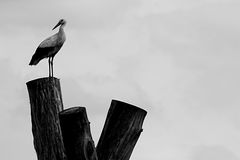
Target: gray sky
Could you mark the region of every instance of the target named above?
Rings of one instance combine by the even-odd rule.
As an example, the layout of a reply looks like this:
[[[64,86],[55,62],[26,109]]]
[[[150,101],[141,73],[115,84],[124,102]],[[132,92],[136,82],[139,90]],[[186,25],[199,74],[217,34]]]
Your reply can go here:
[[[65,28],[67,40],[55,59],[55,76],[61,79],[61,84],[64,103],[65,108],[76,106],[86,106],[95,144],[98,141],[108,109],[112,99],[118,99],[138,106],[148,111],[143,128],[144,130],[132,154],[131,160],[227,160],[240,160],[240,107],[240,73],[240,55],[240,23],[239,19],[240,11],[240,2],[236,0],[101,0],[66,1],[48,0],[35,1],[31,0],[0,0],[1,15],[0,35],[0,103],[1,107],[0,118],[0,151],[1,159],[7,160],[22,159],[30,159],[37,160],[33,146],[31,129],[29,100],[25,82],[36,78],[48,76],[48,69],[47,60],[43,60],[35,67],[27,66],[32,55],[41,41],[56,32],[51,30],[60,18],[65,18],[68,22]]]

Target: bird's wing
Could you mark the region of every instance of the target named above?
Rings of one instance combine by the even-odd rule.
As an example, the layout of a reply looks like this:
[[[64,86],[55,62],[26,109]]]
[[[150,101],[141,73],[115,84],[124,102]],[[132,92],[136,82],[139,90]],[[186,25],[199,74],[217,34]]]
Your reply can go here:
[[[59,35],[55,34],[54,35],[48,38],[41,42],[39,46],[37,47],[41,48],[54,47],[57,45],[58,41],[57,38],[58,40],[58,36]]]

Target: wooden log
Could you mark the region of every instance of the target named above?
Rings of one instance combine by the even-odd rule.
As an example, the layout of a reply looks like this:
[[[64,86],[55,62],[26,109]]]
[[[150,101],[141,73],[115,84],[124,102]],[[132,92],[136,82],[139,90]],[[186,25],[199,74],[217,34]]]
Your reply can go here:
[[[116,100],[112,100],[112,102],[109,110],[107,116],[102,133],[101,134],[99,141],[97,145],[97,154],[99,160],[129,160],[135,145],[142,131],[142,125],[147,112],[144,110],[135,106]]]
[[[59,79],[55,78],[50,78],[42,78],[34,80],[27,82],[27,86],[29,94],[30,99],[31,113],[32,127],[32,131],[34,139],[34,146],[37,154],[38,160],[66,160],[66,156],[61,131],[59,117],[58,115],[61,110],[63,110],[61,91]]]
[[[84,107],[75,107],[62,111],[59,115],[63,138],[64,143],[68,160],[98,160],[93,140],[91,135],[90,128],[90,122],[89,122],[87,117],[86,110]]]

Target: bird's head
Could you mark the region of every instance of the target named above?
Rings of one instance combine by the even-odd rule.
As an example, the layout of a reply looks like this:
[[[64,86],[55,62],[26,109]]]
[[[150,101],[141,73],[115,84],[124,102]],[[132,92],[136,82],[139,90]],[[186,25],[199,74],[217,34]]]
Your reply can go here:
[[[64,26],[66,24],[66,20],[62,19],[60,19],[58,23],[56,25],[52,30],[53,30],[59,26]]]

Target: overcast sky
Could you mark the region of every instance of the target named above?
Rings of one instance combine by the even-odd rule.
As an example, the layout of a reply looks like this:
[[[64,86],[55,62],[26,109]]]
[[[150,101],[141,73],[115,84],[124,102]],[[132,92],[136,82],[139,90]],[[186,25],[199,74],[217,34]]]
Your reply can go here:
[[[0,155],[3,160],[23,159],[28,160],[37,160],[32,137],[29,99],[25,83],[36,78],[48,76],[48,69],[47,60],[43,60],[36,66],[28,66],[30,59],[40,42],[57,31],[51,31],[60,18],[68,20],[65,29],[67,40],[63,47],[54,60],[54,75],[61,80],[64,107],[86,106],[94,140],[96,144],[100,135],[106,115],[112,99],[116,99],[136,105],[148,111],[143,127],[143,131],[132,155],[131,160],[240,160],[240,62],[240,23],[239,19],[240,11],[240,2],[236,0],[103,0],[83,0],[77,1],[43,0],[39,1],[29,0],[0,0],[0,7],[0,71],[1,75],[0,82]]]

